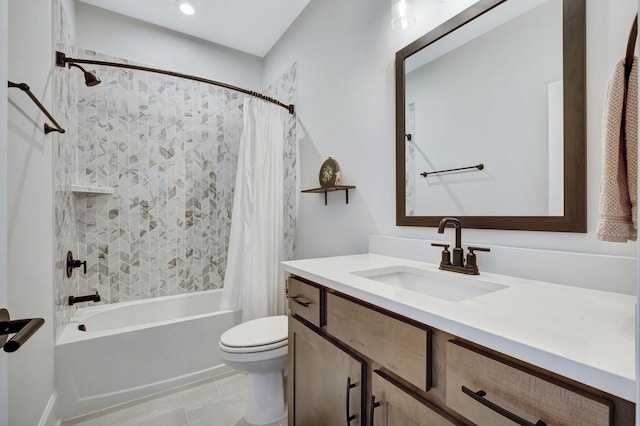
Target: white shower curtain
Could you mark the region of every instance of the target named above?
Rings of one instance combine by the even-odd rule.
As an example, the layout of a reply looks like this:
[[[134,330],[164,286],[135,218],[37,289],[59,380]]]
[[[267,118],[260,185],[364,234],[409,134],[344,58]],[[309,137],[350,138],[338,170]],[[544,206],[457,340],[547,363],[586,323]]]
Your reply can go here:
[[[243,309],[242,321],[284,313],[284,278],[278,263],[283,260],[284,246],[283,217],[283,155],[285,110],[278,106],[253,97],[246,97],[244,103],[244,129],[240,144],[229,247],[222,299],[222,308],[227,309],[239,307]]]

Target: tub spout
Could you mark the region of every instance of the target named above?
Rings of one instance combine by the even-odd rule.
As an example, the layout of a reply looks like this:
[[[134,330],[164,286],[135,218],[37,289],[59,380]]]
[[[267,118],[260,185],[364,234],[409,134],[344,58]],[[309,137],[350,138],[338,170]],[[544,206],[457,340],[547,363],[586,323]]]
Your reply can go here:
[[[69,296],[68,298],[68,302],[70,306],[76,303],[86,302],[89,301],[98,302],[101,300],[100,296],[96,290],[95,294],[83,296]]]

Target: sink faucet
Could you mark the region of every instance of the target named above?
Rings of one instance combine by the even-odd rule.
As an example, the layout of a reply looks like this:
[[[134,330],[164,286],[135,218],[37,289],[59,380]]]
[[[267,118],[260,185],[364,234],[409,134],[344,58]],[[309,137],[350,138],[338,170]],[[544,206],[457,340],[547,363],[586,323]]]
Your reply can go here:
[[[464,251],[462,247],[461,238],[462,227],[459,219],[451,217],[445,217],[439,222],[438,229],[438,233],[443,234],[446,226],[450,224],[455,228],[455,246],[453,250],[453,258],[451,262],[451,254],[448,250],[449,244],[432,243],[432,246],[443,247],[442,256],[439,269],[473,275],[478,275],[479,272],[474,251],[480,251],[489,252],[490,248],[476,247],[468,247],[469,251],[465,266],[464,255]]]
[[[462,227],[460,222],[457,218],[449,217],[445,217],[439,222],[438,229],[438,234],[443,234],[445,228],[448,224],[452,224],[455,229],[455,246],[453,250],[453,259],[452,266],[457,267],[464,267],[463,256],[463,251],[461,243],[461,235]]]

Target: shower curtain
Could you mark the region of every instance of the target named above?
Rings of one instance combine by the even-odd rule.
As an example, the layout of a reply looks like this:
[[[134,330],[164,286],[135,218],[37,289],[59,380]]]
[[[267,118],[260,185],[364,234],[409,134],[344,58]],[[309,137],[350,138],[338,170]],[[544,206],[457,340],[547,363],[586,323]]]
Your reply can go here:
[[[284,253],[283,208],[283,177],[284,109],[256,98],[246,97],[244,103],[244,128],[239,151],[229,247],[222,299],[222,307],[227,309],[241,307],[243,311],[242,321],[284,313],[284,278],[279,266]]]

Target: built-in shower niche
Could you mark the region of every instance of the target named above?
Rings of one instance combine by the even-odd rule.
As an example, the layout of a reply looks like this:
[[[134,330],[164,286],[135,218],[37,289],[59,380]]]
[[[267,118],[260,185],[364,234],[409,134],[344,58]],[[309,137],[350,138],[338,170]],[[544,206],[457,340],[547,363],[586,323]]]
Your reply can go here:
[[[94,185],[86,185],[72,184],[71,187],[71,191],[76,195],[109,195],[114,194],[115,190],[113,188]]]

